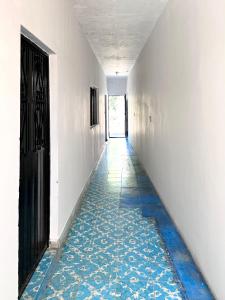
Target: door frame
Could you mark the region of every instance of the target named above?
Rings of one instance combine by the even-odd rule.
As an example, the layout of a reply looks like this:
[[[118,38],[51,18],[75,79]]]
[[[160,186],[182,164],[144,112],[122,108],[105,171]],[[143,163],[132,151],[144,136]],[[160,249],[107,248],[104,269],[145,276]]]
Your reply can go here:
[[[21,26],[20,34],[27,38],[36,45],[49,55],[49,98],[50,120],[50,246],[54,248],[58,247],[58,210],[59,212],[58,203],[59,188],[58,169],[58,151],[59,147],[58,134],[58,96],[58,72],[57,67],[58,63],[57,58],[57,54],[54,50],[47,46],[46,42],[41,40],[23,26]]]
[[[128,138],[128,99],[126,94],[124,95],[125,103],[125,137]]]
[[[105,95],[104,102],[105,100],[104,104],[105,114],[105,142],[109,141],[108,140],[109,135],[108,132],[108,95]]]
[[[58,247],[58,230],[57,232],[58,224],[58,161],[58,99],[58,88],[57,90],[58,83],[57,60],[57,56],[55,52],[43,42],[23,26],[21,26],[20,31],[20,36],[23,36],[28,39],[39,48],[45,52],[49,57],[49,111],[50,115],[49,115],[50,153],[50,192],[49,190],[50,214],[49,243],[50,247]],[[19,233],[19,227],[18,229],[18,235]],[[18,248],[19,250],[19,243]]]
[[[124,99],[124,106],[125,104],[125,99],[124,95],[108,95],[108,132],[109,138],[126,138],[126,133],[125,129],[126,131],[125,123],[124,124],[124,136],[118,137],[114,136],[116,137],[111,136],[110,133],[110,128],[109,124],[110,112],[109,107],[110,97],[123,97]],[[125,122],[126,116],[125,114],[126,112],[124,109],[124,122]],[[125,108],[126,110],[126,105]]]
[[[36,159],[43,153],[41,149],[36,148],[35,155],[31,148],[27,157],[28,158],[23,158],[21,151],[21,140],[20,143],[20,171],[19,184],[20,188],[19,197],[19,264],[20,267],[20,259],[22,259],[22,273],[19,268],[19,296],[21,296],[32,276],[44,253],[49,246],[50,226],[50,108],[49,85],[49,55],[25,36],[21,34],[21,47],[27,48],[29,60],[28,71],[27,77],[32,81],[33,71],[30,66],[34,64],[33,57],[31,61],[31,55],[38,55],[46,60],[45,70],[47,79],[46,110],[47,115],[46,140],[47,140],[45,149],[46,153],[43,157],[43,167],[40,172],[44,172],[43,181],[32,176],[31,174],[32,180],[36,181],[35,188],[36,192],[34,198],[32,196],[32,203],[31,207],[32,211],[29,210],[24,213],[23,212],[26,205],[27,197],[22,194],[21,187],[21,182],[25,181],[26,182],[30,180],[28,170],[25,166],[29,160],[30,153],[32,155],[31,159],[33,164],[36,154]],[[29,92],[31,98],[27,104],[28,114],[32,111],[32,115],[35,110],[32,106],[36,103],[33,100],[33,88],[28,80],[29,91],[27,95],[29,98]],[[29,129],[29,139],[33,140],[35,136],[33,130],[34,122],[34,117],[26,118],[26,128]],[[25,229],[25,235],[30,232],[29,237],[29,243],[24,244],[24,236],[21,241],[20,235]],[[38,171],[39,167],[39,160],[37,160],[34,169],[30,165],[31,172],[35,174],[39,177]],[[26,259],[23,253],[27,253],[31,260],[30,266],[26,270]],[[41,226],[41,221],[44,221],[45,227],[43,227],[43,231],[39,234],[37,229]],[[29,223],[26,215],[31,213],[33,220]],[[38,207],[45,205],[42,212],[39,216]],[[22,120],[20,115],[20,141],[21,139],[21,132]],[[22,95],[20,92],[20,108],[22,104]],[[33,222],[34,226],[31,231],[29,228]],[[39,193],[44,194],[41,197],[39,203]],[[27,271],[24,278],[23,270]],[[20,74],[22,71],[22,65],[20,65]],[[21,175],[21,172],[25,172],[25,175]],[[21,166],[21,162],[23,162],[24,167]],[[27,188],[23,191],[27,193]],[[30,135],[30,129],[32,133]]]

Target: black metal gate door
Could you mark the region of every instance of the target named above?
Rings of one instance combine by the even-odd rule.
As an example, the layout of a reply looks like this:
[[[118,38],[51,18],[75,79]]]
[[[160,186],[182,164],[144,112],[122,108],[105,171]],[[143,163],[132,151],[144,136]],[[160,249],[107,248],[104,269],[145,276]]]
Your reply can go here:
[[[50,170],[49,113],[49,74],[48,76],[49,63],[48,56],[40,49],[23,36],[21,39],[21,105],[20,128],[20,184],[19,207],[19,296],[22,293],[34,270],[47,247],[49,242],[49,192]]]
[[[108,99],[106,94],[105,97],[105,141],[108,141]]]
[[[128,101],[126,93],[124,97],[125,97],[125,136],[127,139],[128,135]]]

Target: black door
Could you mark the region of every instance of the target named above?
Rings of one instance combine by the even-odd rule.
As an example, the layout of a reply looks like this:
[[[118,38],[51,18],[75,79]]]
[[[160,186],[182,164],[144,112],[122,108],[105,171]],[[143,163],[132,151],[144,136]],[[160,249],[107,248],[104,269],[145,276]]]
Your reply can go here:
[[[108,141],[108,102],[107,95],[105,95],[105,141]]]
[[[124,98],[125,96],[125,136],[127,139],[128,135],[128,104],[127,95],[125,94]]]
[[[23,36],[21,39],[21,89],[20,144],[20,183],[19,206],[19,294],[20,296],[48,245],[49,239],[49,188],[50,174],[49,111],[49,78],[48,71],[49,65],[48,56],[40,49]]]

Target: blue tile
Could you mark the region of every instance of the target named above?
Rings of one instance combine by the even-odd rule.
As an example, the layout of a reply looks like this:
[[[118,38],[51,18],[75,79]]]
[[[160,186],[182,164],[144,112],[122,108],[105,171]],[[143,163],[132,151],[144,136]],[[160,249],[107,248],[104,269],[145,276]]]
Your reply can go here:
[[[51,267],[54,262],[54,260],[56,255],[56,251],[52,250],[47,250],[44,254],[38,266],[31,279],[22,295],[20,299],[23,300],[29,300],[36,299],[46,277],[47,277]]]
[[[212,299],[207,287],[192,260],[187,254],[186,249],[175,228],[163,206],[152,184],[137,158],[132,148],[125,139],[114,139],[107,147],[85,193],[79,213],[72,225],[66,242],[61,251],[61,255],[49,280],[39,299],[89,299],[96,300],[125,299],[129,300],[138,299],[185,299],[202,300]],[[43,260],[42,265],[48,264]]]

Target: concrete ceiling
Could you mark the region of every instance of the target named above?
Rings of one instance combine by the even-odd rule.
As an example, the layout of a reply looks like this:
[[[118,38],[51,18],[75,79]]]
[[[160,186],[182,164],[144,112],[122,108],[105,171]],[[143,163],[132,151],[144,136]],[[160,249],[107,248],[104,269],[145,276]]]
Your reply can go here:
[[[120,74],[126,74],[131,69],[153,29],[168,0],[74,0],[74,9],[81,27],[101,65],[102,65],[106,75],[114,75],[117,71]]]

